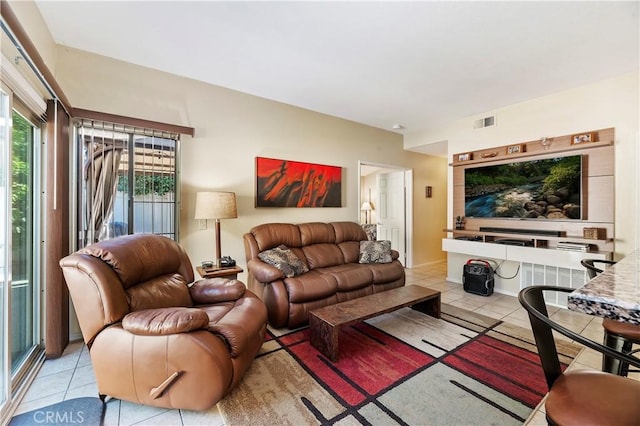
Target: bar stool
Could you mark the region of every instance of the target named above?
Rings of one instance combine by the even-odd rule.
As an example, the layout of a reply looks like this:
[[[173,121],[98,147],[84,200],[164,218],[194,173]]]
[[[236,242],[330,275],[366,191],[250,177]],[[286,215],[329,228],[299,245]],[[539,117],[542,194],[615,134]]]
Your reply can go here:
[[[636,350],[632,350],[633,344],[640,344],[640,326],[606,318],[601,322],[604,329],[604,337],[603,344],[616,350],[628,354],[638,352],[640,349]],[[629,365],[613,358],[603,355],[602,371],[609,372],[622,376],[627,376],[629,371]],[[595,264],[612,265],[617,262],[613,261],[596,259],[582,259],[581,264],[586,268],[590,279],[596,278],[597,274],[604,272],[603,270],[595,266]],[[636,370],[630,370],[635,372]]]
[[[598,425],[605,426],[636,425],[640,424],[640,382],[632,379],[604,372],[576,369],[562,371],[554,338],[554,332],[564,335],[575,342],[636,367],[640,367],[640,358],[619,352],[578,334],[549,319],[544,297],[544,291],[570,293],[575,289],[552,286],[531,285],[519,291],[518,298],[520,303],[528,313],[541,364],[549,390],[545,400],[545,416],[549,425],[568,426]]]

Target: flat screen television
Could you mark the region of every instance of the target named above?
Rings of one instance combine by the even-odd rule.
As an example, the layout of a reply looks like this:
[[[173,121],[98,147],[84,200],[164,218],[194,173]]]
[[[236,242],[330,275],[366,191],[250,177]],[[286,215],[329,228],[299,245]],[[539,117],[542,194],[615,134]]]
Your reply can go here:
[[[536,160],[526,160],[496,165],[483,165],[465,168],[465,216],[477,218],[505,218],[567,220],[582,220],[582,155],[571,155],[562,157]]]

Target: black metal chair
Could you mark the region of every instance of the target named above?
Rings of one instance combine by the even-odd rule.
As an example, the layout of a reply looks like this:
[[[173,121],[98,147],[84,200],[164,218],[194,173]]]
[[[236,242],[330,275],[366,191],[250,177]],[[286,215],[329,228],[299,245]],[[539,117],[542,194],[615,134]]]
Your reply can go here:
[[[583,259],[580,264],[587,269],[587,273],[590,279],[596,278],[597,274],[604,272],[604,269],[597,268],[594,264],[611,265],[615,265],[616,261],[596,259]]]
[[[634,353],[640,351],[632,349],[634,344],[640,344],[640,326],[605,318],[602,323],[604,330],[604,337],[603,341],[604,345],[625,353]],[[627,376],[629,372],[629,366],[607,356],[603,356],[602,371],[609,372],[623,376]],[[586,269],[590,279],[605,271],[597,267],[596,264],[609,265],[615,265],[615,261],[596,259],[584,259],[580,262]],[[640,370],[630,370],[635,372]]]
[[[571,293],[574,289],[552,286],[531,286],[520,290],[518,297],[521,305],[527,310],[549,391],[545,404],[546,418],[550,425],[640,425],[640,381],[604,372],[578,369],[566,372],[562,371],[554,339],[553,330],[580,344],[636,367],[640,367],[640,358],[617,351],[578,334],[560,325],[549,318],[543,295],[543,291],[553,291]]]

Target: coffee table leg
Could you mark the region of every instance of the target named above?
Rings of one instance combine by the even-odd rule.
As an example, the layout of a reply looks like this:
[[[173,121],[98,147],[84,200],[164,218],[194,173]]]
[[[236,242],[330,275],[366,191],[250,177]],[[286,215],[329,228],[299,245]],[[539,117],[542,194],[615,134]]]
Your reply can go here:
[[[337,362],[339,353],[338,342],[338,335],[339,329],[323,321],[311,313],[309,314],[310,329],[310,344],[333,362]]]
[[[422,302],[420,302],[411,306],[414,309],[436,318],[441,318],[441,303],[440,294],[438,294],[432,298]]]

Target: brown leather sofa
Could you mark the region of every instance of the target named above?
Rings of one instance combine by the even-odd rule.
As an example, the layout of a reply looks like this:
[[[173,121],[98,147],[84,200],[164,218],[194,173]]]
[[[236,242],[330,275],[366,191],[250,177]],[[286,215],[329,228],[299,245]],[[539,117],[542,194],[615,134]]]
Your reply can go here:
[[[107,396],[158,407],[204,410],[213,406],[239,382],[263,343],[266,329],[267,312],[264,304],[241,281],[219,278],[195,281],[192,266],[186,253],[177,242],[162,236],[137,234],[107,240],[84,248],[60,261],[85,342],[88,346],[101,398]]]
[[[403,286],[405,282],[404,268],[398,260],[399,253],[392,249],[390,263],[359,263],[360,255],[360,242],[367,240],[367,235],[359,224],[352,222],[333,222],[331,223],[305,223],[301,224],[269,223],[256,226],[243,236],[248,270],[248,287],[264,301],[267,307],[270,325],[277,328],[282,327],[294,328],[308,323],[308,312],[314,309]],[[282,270],[261,260],[260,254],[280,246],[285,246],[303,262],[310,271],[291,277],[286,277]]]

